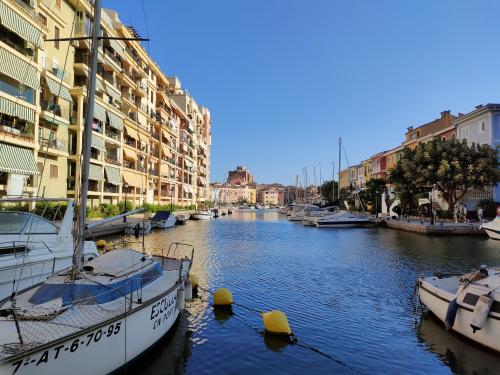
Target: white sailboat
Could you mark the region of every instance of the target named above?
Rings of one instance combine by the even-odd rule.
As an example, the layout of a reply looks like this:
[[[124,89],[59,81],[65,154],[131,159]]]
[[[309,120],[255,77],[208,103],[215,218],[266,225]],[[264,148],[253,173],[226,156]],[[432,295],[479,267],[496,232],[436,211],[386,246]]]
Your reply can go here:
[[[288,218],[289,221],[302,221],[305,215],[306,215],[306,211],[311,212],[319,209],[319,207],[315,205],[307,204],[295,204],[293,207],[291,214]]]
[[[500,268],[490,268],[482,267],[480,270],[463,275],[456,275],[423,277],[418,280],[418,289],[420,301],[450,329],[480,344],[500,352]]]
[[[190,285],[187,280],[193,257],[194,249],[190,248],[190,255],[177,259],[181,244],[171,245],[166,255],[152,256],[131,249],[115,250],[84,263],[83,255],[90,152],[98,50],[96,47],[92,57],[86,121],[84,133],[80,201],[76,229],[77,236],[72,267],[55,274],[40,284],[13,295],[0,304],[0,373],[37,374],[41,373],[104,374],[117,370],[147,350],[170,330],[184,306],[185,290]],[[94,4],[94,19],[91,46],[97,46],[100,33],[101,0],[96,0]]]
[[[31,203],[36,201],[51,202],[67,202],[67,208],[59,225],[33,213],[14,211],[0,211],[0,301],[9,296],[15,291],[20,291],[41,282],[54,273],[71,266],[73,257],[74,247],[72,230],[74,211],[74,202],[70,199],[7,198],[0,200],[1,203]],[[93,241],[85,241],[83,252],[85,260],[90,260],[98,256],[98,251]]]

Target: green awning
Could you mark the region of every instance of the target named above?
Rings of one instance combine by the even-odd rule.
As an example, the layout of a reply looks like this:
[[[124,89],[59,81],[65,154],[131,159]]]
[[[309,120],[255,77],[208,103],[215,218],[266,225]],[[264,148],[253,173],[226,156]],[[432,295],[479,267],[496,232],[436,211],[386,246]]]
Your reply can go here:
[[[108,109],[107,114],[108,114],[109,122],[110,127],[111,127],[119,131],[122,131],[123,129],[123,119],[122,119],[110,111]]]
[[[106,93],[114,100],[120,103],[122,102],[121,95],[114,90],[109,86],[111,86],[110,84],[106,84]]]
[[[96,92],[105,92],[105,90],[104,86],[102,82],[99,78],[96,78]]]
[[[35,123],[35,110],[26,107],[19,103],[14,102],[10,100],[0,97],[0,114],[2,113],[19,118],[33,124]]]
[[[46,76],[44,77],[50,92],[54,95],[59,97],[70,102],[72,102],[73,101],[70,93],[68,89],[60,83],[54,80],[49,77]]]
[[[91,180],[100,181],[104,181],[104,175],[101,166],[93,164],[89,164],[89,179]]]
[[[120,171],[118,168],[114,168],[109,166],[105,166],[106,179],[108,183],[115,185],[121,185],[121,180]]]
[[[104,123],[106,123],[106,111],[103,107],[96,103],[94,103],[94,111],[93,117]]]
[[[52,115],[48,115],[43,112],[42,113],[44,120],[45,120],[56,125],[61,126],[68,126],[68,124],[61,121],[57,119]]]
[[[4,2],[0,2],[0,23],[7,28],[17,34],[22,38],[34,44],[40,49],[42,45],[41,40],[41,34],[39,30],[9,7],[4,3]]]
[[[91,147],[100,150],[105,150],[105,146],[103,138],[99,137],[94,134],[92,134],[91,143]]]
[[[10,77],[19,82],[36,90],[39,88],[39,80],[36,68],[20,58],[5,49],[1,48],[0,51],[0,72]]]
[[[0,142],[0,171],[26,175],[39,175],[39,173],[34,156],[34,151],[30,149],[20,147]]]

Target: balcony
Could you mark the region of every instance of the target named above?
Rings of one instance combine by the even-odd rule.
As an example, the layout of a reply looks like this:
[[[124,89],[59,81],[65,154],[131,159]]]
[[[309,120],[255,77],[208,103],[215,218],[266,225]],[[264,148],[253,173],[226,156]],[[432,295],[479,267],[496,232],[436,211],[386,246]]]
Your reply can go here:
[[[137,168],[138,171],[143,172],[145,173],[146,171],[147,170],[145,166],[142,166],[140,164]]]
[[[126,144],[135,148],[136,148],[136,143],[135,139],[127,136],[125,136],[124,139],[125,144]]]
[[[105,131],[105,135],[108,137],[118,141],[120,140],[120,135],[122,134],[118,131],[114,129],[109,126],[107,126]]]
[[[75,178],[74,176],[69,176],[67,179],[67,190],[75,190],[76,185]]]
[[[44,21],[43,19],[33,7],[31,4],[31,1],[27,0],[28,1],[18,0],[13,1],[27,14],[36,22],[40,25],[44,25]]]
[[[63,140],[59,139],[56,139],[54,134],[54,136],[50,138],[51,139],[39,137],[38,142],[42,149],[48,147],[48,148],[64,152],[67,152],[67,142]]]
[[[31,104],[35,104],[34,97],[35,99],[34,90],[26,86],[19,84],[12,80],[5,77],[0,77],[0,91],[4,92],[14,97],[21,99],[26,102]]]
[[[26,48],[26,42],[16,34],[5,28],[0,25],[0,41],[6,44],[20,53],[25,56],[29,57],[32,61],[36,61],[36,49],[32,48]]]
[[[99,186],[99,181],[89,180],[88,190],[91,191],[98,192],[100,191]]]
[[[160,136],[158,132],[153,131],[151,134],[151,136],[155,139],[159,141],[160,140]]]
[[[101,154],[100,151],[95,150],[97,149],[91,148],[91,159],[98,160],[102,160]]]
[[[151,154],[152,157],[159,158],[159,151],[155,150],[156,151],[152,151]]]
[[[122,164],[116,156],[107,155],[105,158],[105,162],[109,164],[113,164],[119,166],[123,165]]]
[[[155,169],[151,168],[150,167],[149,172],[150,175],[159,176],[159,172],[158,169]]]
[[[70,85],[73,85],[73,78],[71,73],[67,71],[66,71],[61,67],[59,66],[59,62],[56,60],[48,58],[47,58],[41,61],[41,63],[42,67],[48,71],[49,71],[58,78],[62,80]]]
[[[123,166],[127,168],[134,169],[135,169],[135,162],[134,162],[127,160],[123,160]]]
[[[47,111],[56,115],[69,121],[69,105],[62,105],[55,103],[52,102],[48,100],[42,100],[41,102],[41,106],[42,110]]]
[[[119,191],[119,187],[115,185],[105,182],[104,185],[104,192],[108,193],[112,193],[117,194]]]
[[[33,125],[27,125],[15,124],[12,120],[13,118],[2,114],[2,118],[0,118],[0,134],[6,135],[5,134],[22,139],[33,141],[34,137],[33,130]]]

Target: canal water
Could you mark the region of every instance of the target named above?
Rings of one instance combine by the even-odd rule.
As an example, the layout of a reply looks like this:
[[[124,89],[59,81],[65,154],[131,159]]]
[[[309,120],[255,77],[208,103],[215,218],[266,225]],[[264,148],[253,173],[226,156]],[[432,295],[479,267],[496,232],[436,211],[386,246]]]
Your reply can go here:
[[[419,274],[430,274],[436,271],[467,271],[482,264],[500,265],[500,244],[487,238],[471,237],[429,237],[383,228],[317,229],[290,222],[279,213],[262,211],[238,212],[232,215],[209,221],[188,221],[186,225],[163,231],[156,231],[145,238],[146,249],[159,249],[174,241],[183,241],[195,245],[194,271],[203,287],[212,291],[220,287],[230,288],[237,303],[232,314],[214,311],[209,293],[200,290],[199,297],[189,303],[174,330],[160,345],[129,369],[131,373],[161,374],[290,374],[318,373],[375,374],[498,374],[500,370],[500,356],[444,330],[443,325],[429,313],[417,311],[416,322],[413,300],[415,281]],[[330,356],[262,335],[262,322],[257,311],[277,309],[286,312],[292,329],[300,341]]]

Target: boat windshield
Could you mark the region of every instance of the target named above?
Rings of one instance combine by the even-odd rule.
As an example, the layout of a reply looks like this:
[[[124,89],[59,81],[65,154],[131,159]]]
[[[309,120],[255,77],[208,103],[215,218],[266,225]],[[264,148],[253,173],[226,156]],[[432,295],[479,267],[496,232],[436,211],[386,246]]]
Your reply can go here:
[[[48,221],[42,218],[32,214],[23,212],[4,211],[0,211],[0,234],[19,234],[23,233],[42,234],[57,234],[58,231],[56,226]]]

